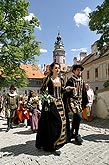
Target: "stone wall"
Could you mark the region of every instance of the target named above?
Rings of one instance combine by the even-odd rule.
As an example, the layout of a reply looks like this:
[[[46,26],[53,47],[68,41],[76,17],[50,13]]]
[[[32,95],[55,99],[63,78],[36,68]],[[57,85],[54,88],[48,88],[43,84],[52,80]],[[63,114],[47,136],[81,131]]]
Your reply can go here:
[[[93,105],[93,116],[95,116],[99,118],[105,119],[109,119],[109,88],[105,88],[107,89],[98,90],[97,93],[96,98]]]

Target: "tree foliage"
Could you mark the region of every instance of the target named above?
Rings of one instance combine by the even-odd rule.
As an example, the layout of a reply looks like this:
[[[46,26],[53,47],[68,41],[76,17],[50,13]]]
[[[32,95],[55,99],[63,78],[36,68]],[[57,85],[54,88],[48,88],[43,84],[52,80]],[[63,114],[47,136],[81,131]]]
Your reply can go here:
[[[96,33],[101,35],[100,39],[98,41],[98,46],[99,50],[102,50],[104,45],[109,45],[109,0],[105,0],[101,5],[102,6],[98,6],[96,7],[96,11],[91,12],[89,15],[90,20],[89,23],[89,27],[91,31],[96,31]]]
[[[109,80],[108,80],[103,84],[104,88],[109,88]]]
[[[27,62],[32,63],[35,59],[35,55],[40,55],[40,42],[37,41],[34,35],[34,30],[36,25],[37,27],[41,24],[40,23],[37,17],[33,16],[31,20],[26,19],[26,16],[29,16],[28,8],[31,4],[25,0],[0,0],[0,85],[1,87],[5,86],[9,86],[12,82],[13,83],[18,87],[22,87],[26,85],[27,84],[27,80],[25,72],[20,66],[22,62],[23,63],[26,64]]]

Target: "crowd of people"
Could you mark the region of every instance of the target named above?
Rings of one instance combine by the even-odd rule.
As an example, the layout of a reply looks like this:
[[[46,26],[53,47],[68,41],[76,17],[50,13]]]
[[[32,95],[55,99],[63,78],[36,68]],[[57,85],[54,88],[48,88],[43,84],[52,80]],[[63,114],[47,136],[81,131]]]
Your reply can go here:
[[[1,113],[4,111],[3,106],[5,107],[5,116],[7,119],[7,132],[13,128],[13,123],[16,124],[23,123],[27,128],[28,124],[31,126],[31,130],[35,133],[36,131],[36,138],[35,147],[38,149],[42,149],[47,152],[52,152],[57,155],[60,155],[60,150],[58,149],[65,144],[71,142],[73,138],[76,145],[82,145],[83,140],[79,132],[80,124],[82,118],[88,121],[92,121],[92,106],[94,98],[94,91],[90,88],[90,84],[85,83],[82,77],[82,72],[84,69],[81,64],[77,64],[73,65],[72,70],[72,76],[68,79],[66,83],[65,83],[63,78],[60,75],[60,71],[61,67],[59,63],[53,62],[49,68],[49,72],[43,82],[40,91],[41,97],[39,97],[35,91],[30,91],[29,96],[23,96],[19,97],[16,91],[16,88],[12,85],[8,94],[1,100],[2,104]]]
[[[15,85],[11,85],[9,89],[9,92],[5,95],[1,97],[0,106],[1,104],[1,109],[0,116],[7,119],[7,127],[6,132],[7,132],[11,129],[13,129],[13,125],[17,125],[21,123],[23,123],[25,127],[26,127],[30,126],[32,131],[35,132],[37,132],[38,126],[38,121],[40,117],[41,112],[39,104],[40,101],[38,95],[37,97],[37,93],[34,91],[30,91],[28,95],[18,95],[14,86]]]

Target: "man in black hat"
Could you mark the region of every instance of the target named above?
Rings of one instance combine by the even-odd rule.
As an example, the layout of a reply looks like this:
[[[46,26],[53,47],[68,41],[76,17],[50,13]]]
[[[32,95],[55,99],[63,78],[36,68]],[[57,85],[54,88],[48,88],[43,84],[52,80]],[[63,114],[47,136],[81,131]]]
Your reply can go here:
[[[65,91],[66,91],[63,96],[64,106],[65,106],[66,122],[67,141],[68,142],[70,142],[71,139],[74,138],[77,145],[81,145],[83,140],[79,134],[79,130],[81,118],[81,112],[84,107],[86,107],[86,106],[88,102],[87,94],[84,81],[83,80],[81,76],[81,74],[84,69],[81,64],[74,64],[72,70],[72,75],[67,81],[65,87]],[[72,113],[72,127],[70,130],[70,122],[69,118],[70,118],[69,114],[71,115]]]

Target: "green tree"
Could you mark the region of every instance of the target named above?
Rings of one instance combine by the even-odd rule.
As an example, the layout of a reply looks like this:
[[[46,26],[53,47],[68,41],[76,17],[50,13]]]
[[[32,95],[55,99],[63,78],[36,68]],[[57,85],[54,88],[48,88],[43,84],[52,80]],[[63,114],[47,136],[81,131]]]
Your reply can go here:
[[[104,88],[109,88],[109,80],[108,80],[103,84]]]
[[[18,87],[23,87],[27,85],[27,78],[24,70],[20,67],[22,63],[26,64],[27,62],[32,63],[36,60],[35,55],[40,55],[40,42],[37,41],[34,35],[34,32],[35,26],[39,27],[40,23],[37,17],[33,16],[31,20],[26,19],[27,17],[25,16],[29,16],[28,8],[31,4],[25,0],[0,0],[0,87],[6,86],[10,86],[10,84],[14,84]]]
[[[89,27],[91,31],[96,31],[96,33],[101,35],[101,36],[97,43],[98,43],[98,46],[99,50],[103,51],[101,50],[103,50],[103,46],[105,45],[109,45],[109,0],[105,0],[101,5],[102,6],[97,6],[96,9],[96,11],[91,12],[89,15],[90,20],[89,23]]]

